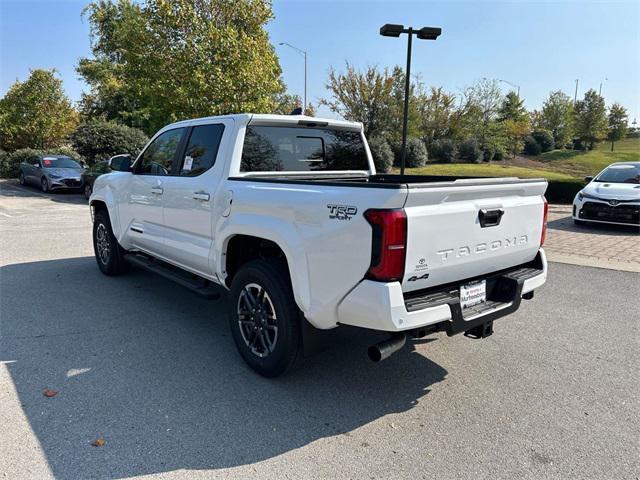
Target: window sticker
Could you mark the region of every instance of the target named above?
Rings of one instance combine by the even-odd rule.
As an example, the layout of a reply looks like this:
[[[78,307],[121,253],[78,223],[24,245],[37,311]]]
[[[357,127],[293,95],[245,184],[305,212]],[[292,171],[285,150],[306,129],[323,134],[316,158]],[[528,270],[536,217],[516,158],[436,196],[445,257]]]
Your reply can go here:
[[[193,158],[190,156],[185,156],[185,158],[183,168],[184,171],[191,171],[193,163]]]
[[[46,159],[43,159],[43,163],[45,167],[48,167],[52,165],[53,159],[48,158],[44,158]]]

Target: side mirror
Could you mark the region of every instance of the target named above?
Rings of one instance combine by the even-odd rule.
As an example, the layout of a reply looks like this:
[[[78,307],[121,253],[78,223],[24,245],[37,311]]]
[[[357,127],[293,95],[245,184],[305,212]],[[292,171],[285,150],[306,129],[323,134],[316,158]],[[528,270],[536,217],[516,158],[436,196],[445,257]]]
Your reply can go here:
[[[119,171],[126,172],[130,171],[131,167],[131,159],[130,155],[127,154],[123,155],[117,155],[113,157],[109,160],[109,168],[113,171]]]
[[[38,162],[34,162],[36,163],[33,163],[33,166],[36,168],[40,168],[40,164]]]
[[[593,179],[595,177],[591,176],[587,176],[584,178],[585,182],[590,183]]]

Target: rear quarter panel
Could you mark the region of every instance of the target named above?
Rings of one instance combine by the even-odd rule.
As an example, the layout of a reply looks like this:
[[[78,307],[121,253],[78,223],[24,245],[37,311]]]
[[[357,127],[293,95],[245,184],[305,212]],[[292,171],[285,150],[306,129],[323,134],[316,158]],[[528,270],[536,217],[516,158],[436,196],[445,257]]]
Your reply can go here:
[[[272,240],[280,246],[287,258],[296,302],[310,322],[318,328],[331,328],[337,324],[337,306],[344,296],[361,281],[369,267],[371,258],[371,227],[362,215],[367,208],[401,208],[407,196],[405,189],[366,188],[360,187],[330,186],[319,184],[281,184],[244,180],[227,180],[223,188],[233,190],[233,203],[230,216],[221,219],[216,228],[216,249],[221,255],[217,262],[219,278],[226,278],[224,255],[228,241],[236,234],[250,235]],[[331,215],[332,206],[348,206],[353,213],[342,216]]]

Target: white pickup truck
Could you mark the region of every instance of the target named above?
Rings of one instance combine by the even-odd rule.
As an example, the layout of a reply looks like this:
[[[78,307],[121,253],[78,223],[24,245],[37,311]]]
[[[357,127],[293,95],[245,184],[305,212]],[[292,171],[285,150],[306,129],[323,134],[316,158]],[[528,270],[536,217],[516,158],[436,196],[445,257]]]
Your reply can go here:
[[[290,368],[300,351],[305,351],[316,329],[331,329],[343,324],[390,333],[389,338],[369,348],[369,356],[377,362],[404,346],[407,336],[420,337],[436,331],[482,338],[492,333],[492,321],[513,312],[546,280],[547,264],[543,248],[546,226],[545,179],[377,175],[360,123],[300,116],[242,114],[183,121],[161,128],[134,162],[124,155],[112,158],[112,173],[97,178],[90,200],[95,254],[99,268],[107,275],[123,274],[131,263],[163,275],[205,296],[215,296],[223,288],[229,291],[229,321],[234,340],[244,360],[261,375],[278,376]]]

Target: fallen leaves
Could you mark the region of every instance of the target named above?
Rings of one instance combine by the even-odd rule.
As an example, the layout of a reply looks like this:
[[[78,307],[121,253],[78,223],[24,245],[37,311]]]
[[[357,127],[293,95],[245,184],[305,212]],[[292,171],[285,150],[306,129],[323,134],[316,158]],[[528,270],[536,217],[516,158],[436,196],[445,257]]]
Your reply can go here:
[[[45,389],[43,393],[44,396],[50,398],[55,397],[58,393],[58,392],[53,390],[47,389]]]
[[[90,443],[94,447],[101,447],[105,445],[105,440],[101,438],[99,438]]]

